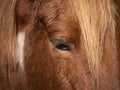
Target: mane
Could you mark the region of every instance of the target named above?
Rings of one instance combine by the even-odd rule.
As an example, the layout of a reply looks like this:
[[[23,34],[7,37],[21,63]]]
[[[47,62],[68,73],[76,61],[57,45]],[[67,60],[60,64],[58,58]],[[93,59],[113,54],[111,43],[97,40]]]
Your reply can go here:
[[[17,0],[1,0],[0,3],[0,90],[6,90],[6,88],[9,88],[11,90],[13,89],[15,82],[14,84],[15,76],[15,53],[16,49],[15,51],[16,45],[16,27],[15,22],[16,24],[15,19],[15,5]]]
[[[74,13],[75,13],[79,23],[83,37],[83,39],[85,47],[88,60],[89,67],[92,75],[93,83],[95,87],[95,90],[97,90],[99,87],[99,75],[100,63],[102,59],[104,51],[104,47],[105,41],[106,32],[110,31],[112,36],[113,40],[112,39],[114,51],[112,52],[116,53],[115,36],[115,25],[116,25],[115,21],[115,17],[116,11],[115,6],[113,0],[71,0],[72,5],[74,9]]]

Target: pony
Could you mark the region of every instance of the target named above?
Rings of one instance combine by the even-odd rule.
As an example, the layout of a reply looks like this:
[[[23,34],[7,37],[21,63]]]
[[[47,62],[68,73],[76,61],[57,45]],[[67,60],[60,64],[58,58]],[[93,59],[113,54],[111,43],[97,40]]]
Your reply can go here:
[[[0,3],[0,90],[120,90],[120,18],[119,20],[120,12],[120,0],[1,0]]]

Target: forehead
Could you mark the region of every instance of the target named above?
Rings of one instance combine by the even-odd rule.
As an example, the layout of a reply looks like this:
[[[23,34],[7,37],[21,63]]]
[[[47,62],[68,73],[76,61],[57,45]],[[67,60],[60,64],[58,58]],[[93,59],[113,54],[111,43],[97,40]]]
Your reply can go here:
[[[75,19],[74,18],[74,17],[71,5],[69,0],[48,0],[41,2],[41,4],[37,7],[39,7],[38,10],[38,14],[41,19],[43,19],[41,18],[46,19],[50,24],[52,20],[53,22],[54,20],[57,19],[61,20],[59,19],[66,21]]]
[[[52,23],[53,20],[57,19],[67,21],[71,20],[71,21],[75,19],[73,17],[76,15],[73,15],[72,8],[70,2],[70,0],[18,0],[17,2],[16,9],[17,17],[18,17],[23,20],[27,22],[30,17],[34,17],[33,16],[32,14],[37,12],[38,13],[33,15],[37,15],[37,18],[38,16],[40,20],[44,20],[47,23]]]
[[[75,18],[75,16],[73,12],[73,9],[71,5],[70,0],[46,0],[42,2],[40,6],[39,4],[38,13],[37,13],[39,18],[43,23],[44,21],[44,23],[48,29],[48,32],[50,32],[49,35],[57,37],[63,37],[68,39],[68,38],[73,41],[75,42],[75,41],[79,39],[77,38],[80,38],[79,26]]]

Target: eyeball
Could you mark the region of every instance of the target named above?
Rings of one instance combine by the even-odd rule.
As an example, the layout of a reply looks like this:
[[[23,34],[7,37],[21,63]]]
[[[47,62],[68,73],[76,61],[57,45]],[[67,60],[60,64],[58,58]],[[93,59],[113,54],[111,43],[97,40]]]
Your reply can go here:
[[[63,51],[68,51],[68,52],[72,51],[72,48],[70,44],[66,42],[62,39],[54,39],[50,41],[55,45],[56,50],[57,49]]]

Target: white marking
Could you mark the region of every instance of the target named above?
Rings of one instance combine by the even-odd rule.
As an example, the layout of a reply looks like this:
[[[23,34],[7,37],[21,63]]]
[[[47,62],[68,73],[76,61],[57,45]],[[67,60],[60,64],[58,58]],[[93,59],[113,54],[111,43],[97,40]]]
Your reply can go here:
[[[23,62],[24,56],[24,42],[25,36],[25,32],[20,32],[19,34],[18,32],[17,41],[17,63],[18,61],[20,68],[20,72],[22,70],[23,72],[24,66]]]

